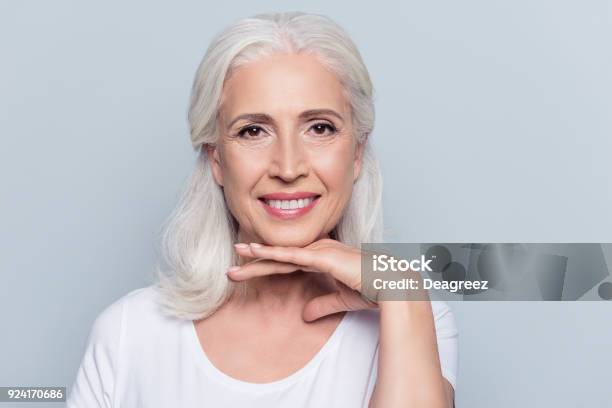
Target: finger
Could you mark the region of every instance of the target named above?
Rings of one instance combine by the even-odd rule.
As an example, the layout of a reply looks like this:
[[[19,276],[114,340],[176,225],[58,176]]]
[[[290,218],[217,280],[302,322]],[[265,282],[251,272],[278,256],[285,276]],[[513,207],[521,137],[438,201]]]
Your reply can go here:
[[[262,246],[261,244],[251,243],[250,248],[251,253],[260,258],[270,259],[275,261],[295,264],[305,266],[317,270],[328,272],[322,257],[315,254],[314,250],[310,249],[296,247]]]
[[[339,312],[351,310],[344,300],[339,292],[335,292],[317,297],[309,301],[306,305],[303,311],[303,320],[310,322],[325,316]]]
[[[233,245],[236,251],[240,256],[248,258],[255,258],[256,256],[252,253],[250,245],[245,243],[237,243]]]
[[[261,260],[257,261],[251,262],[241,266],[230,267],[226,273],[232,280],[241,281],[256,277],[277,274],[285,274],[294,272],[300,270],[304,270],[304,267],[299,265],[268,260]]]

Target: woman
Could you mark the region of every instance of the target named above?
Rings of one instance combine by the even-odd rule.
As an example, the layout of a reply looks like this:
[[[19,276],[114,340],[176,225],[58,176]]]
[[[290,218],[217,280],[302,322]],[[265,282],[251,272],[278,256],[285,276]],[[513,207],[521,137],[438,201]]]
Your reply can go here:
[[[379,301],[360,296],[360,242],[378,242],[381,238],[381,188],[379,172],[368,140],[375,122],[370,78],[356,47],[341,28],[324,16],[294,12],[255,16],[234,23],[213,40],[196,74],[189,113],[192,145],[199,153],[197,166],[180,203],[170,219],[164,235],[164,266],[159,268],[157,284],[131,292],[108,307],[95,321],[83,360],[68,400],[68,407],[393,407],[453,407],[457,362],[457,333],[452,315],[445,303],[424,301]]]

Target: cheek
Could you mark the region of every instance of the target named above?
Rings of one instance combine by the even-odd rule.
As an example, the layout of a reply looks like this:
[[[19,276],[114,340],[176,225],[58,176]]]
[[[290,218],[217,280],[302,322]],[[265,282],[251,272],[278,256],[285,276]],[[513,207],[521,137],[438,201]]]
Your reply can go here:
[[[331,194],[341,196],[346,195],[350,195],[352,187],[354,164],[352,146],[335,146],[313,155],[313,167]]]
[[[224,153],[222,169],[224,182],[224,192],[227,203],[235,217],[238,218],[243,214],[243,207],[251,204],[249,197],[253,188],[261,177],[266,168],[264,157],[255,158],[247,152],[243,152],[238,149],[234,150],[227,149]]]

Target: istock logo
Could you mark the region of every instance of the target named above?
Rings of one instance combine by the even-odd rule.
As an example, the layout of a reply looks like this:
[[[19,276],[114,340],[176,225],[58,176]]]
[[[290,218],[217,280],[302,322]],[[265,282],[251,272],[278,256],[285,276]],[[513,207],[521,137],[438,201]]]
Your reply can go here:
[[[431,272],[433,271],[429,265],[432,261],[432,259],[427,259],[426,261],[425,255],[421,255],[421,259],[414,259],[410,261],[403,259],[396,259],[395,257],[386,255],[372,255],[372,263],[373,271],[378,272],[392,271],[396,272],[399,271],[404,272],[410,270],[418,272],[424,271]]]

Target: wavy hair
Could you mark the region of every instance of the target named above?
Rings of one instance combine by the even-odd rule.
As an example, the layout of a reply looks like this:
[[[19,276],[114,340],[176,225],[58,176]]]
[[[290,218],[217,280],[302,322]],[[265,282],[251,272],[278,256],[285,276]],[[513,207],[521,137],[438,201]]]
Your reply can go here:
[[[177,318],[195,320],[209,316],[235,293],[239,294],[244,287],[227,279],[225,271],[239,261],[233,247],[237,237],[237,223],[226,205],[222,188],[214,180],[206,152],[205,145],[215,145],[218,136],[217,119],[223,85],[233,70],[241,66],[277,53],[312,53],[339,78],[351,107],[354,135],[359,143],[365,144],[361,172],[354,185],[350,200],[338,224],[331,233],[332,237],[348,245],[358,247],[361,242],[379,242],[382,238],[382,181],[377,161],[369,141],[374,124],[373,89],[369,75],[357,48],[346,32],[332,20],[322,15],[298,12],[262,14],[238,20],[219,33],[210,44],[197,70],[193,85],[188,115],[192,146],[198,153],[194,170],[183,189],[178,204],[164,224],[160,245],[161,259],[155,269],[156,281],[155,287],[161,295],[161,303],[167,315]]]

